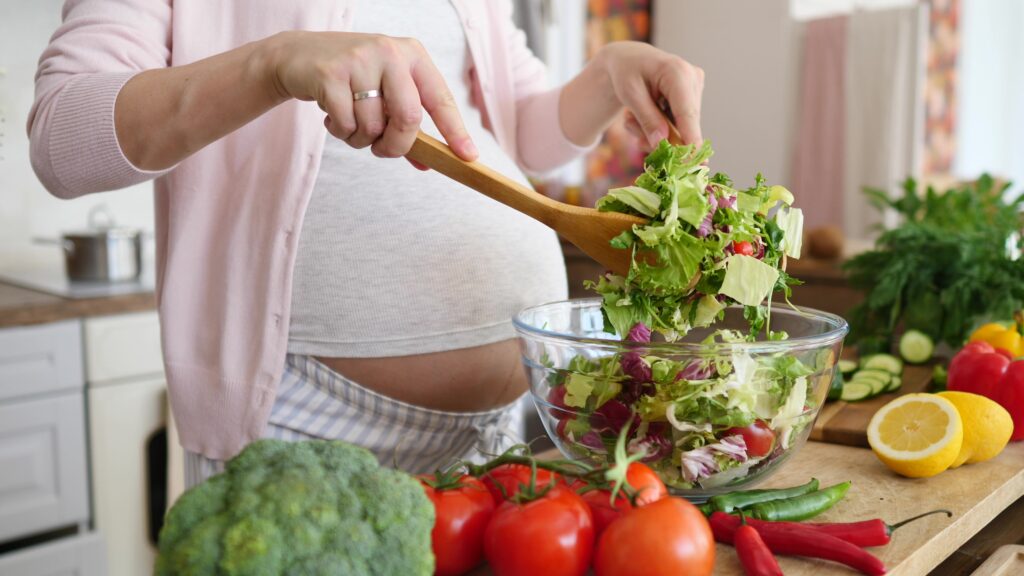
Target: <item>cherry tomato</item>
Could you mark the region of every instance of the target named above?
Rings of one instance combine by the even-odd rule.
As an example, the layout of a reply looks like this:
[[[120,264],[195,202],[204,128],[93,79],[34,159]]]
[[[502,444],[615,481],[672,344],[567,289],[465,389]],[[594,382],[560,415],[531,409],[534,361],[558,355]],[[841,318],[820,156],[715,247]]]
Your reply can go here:
[[[548,575],[583,576],[590,565],[594,543],[594,529],[590,511],[581,497],[564,485],[557,485],[539,499],[523,504],[507,501],[499,506],[485,532],[485,557],[496,576],[525,576]]]
[[[599,536],[609,524],[633,508],[631,501],[621,494],[612,505],[609,490],[590,490],[580,494],[590,508],[594,521],[595,535]],[[630,486],[637,492],[636,501],[639,506],[643,506],[667,496],[668,492],[665,485],[654,471],[648,466],[640,462],[632,462],[627,470],[626,479]],[[584,482],[577,480],[570,485],[577,492],[585,486]]]
[[[726,430],[722,436],[741,435],[744,439],[748,456],[759,457],[769,454],[772,448],[775,437],[773,432],[766,422],[758,420],[749,425],[744,427],[734,427]]]
[[[467,572],[481,563],[483,559],[483,543],[484,533],[496,507],[494,499],[481,481],[471,476],[462,476],[455,487],[438,490],[423,481],[424,490],[435,508],[435,523],[431,534],[433,551],[436,561],[435,576],[458,576]],[[423,475],[421,479],[432,479],[431,475]]]
[[[529,485],[531,476],[531,469],[528,465],[516,464],[503,464],[486,473],[480,478],[491,494],[495,502],[499,504],[518,493],[521,485]],[[536,484],[538,488],[542,488],[552,482],[553,477],[557,483],[563,483],[558,475],[550,471],[537,468]]]
[[[668,497],[628,512],[606,529],[598,541],[594,562],[596,576],[677,576],[683,574],[690,576],[710,575],[714,566],[715,544],[710,527],[705,517],[695,506],[680,498]]]
[[[752,256],[754,253],[754,249],[752,243],[748,241],[737,241],[733,243],[734,253],[739,255]]]

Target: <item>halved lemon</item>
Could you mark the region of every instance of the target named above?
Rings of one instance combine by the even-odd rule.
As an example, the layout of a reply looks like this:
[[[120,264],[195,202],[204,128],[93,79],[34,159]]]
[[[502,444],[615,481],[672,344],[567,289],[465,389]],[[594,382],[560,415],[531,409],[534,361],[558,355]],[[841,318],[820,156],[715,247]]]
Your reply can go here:
[[[876,456],[893,471],[904,476],[915,478],[934,476],[950,467],[958,456],[963,440],[963,424],[956,407],[949,401],[936,395],[920,393],[904,395],[883,406],[873,417],[868,427],[868,441]]]

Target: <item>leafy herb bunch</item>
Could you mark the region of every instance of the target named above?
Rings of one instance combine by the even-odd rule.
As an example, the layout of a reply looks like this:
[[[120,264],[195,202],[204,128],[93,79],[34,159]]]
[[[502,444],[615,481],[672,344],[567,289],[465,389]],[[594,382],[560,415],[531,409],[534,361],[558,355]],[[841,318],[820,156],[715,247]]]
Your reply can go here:
[[[1024,307],[1024,261],[1016,257],[1023,245],[1019,233],[1024,226],[1021,209],[1024,204],[1024,193],[1009,202],[1004,197],[1010,183],[998,185],[989,175],[983,175],[977,182],[940,193],[930,186],[920,195],[915,179],[909,178],[903,183],[903,196],[893,200],[883,191],[869,188],[864,191],[878,209],[895,209],[905,220],[900,226],[884,232],[878,239],[874,250],[856,256],[845,265],[850,283],[865,292],[865,300],[851,312],[851,338],[860,345],[871,344],[887,346],[898,327],[920,330],[935,339],[956,347],[964,342],[972,329],[981,321],[1010,319],[1014,311]]]

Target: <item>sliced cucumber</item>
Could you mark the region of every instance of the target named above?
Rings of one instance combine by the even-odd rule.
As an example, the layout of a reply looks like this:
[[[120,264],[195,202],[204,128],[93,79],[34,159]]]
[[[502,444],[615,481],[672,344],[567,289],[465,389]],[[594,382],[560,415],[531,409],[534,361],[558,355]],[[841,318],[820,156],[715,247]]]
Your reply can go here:
[[[903,367],[903,361],[896,357],[888,354],[876,354],[861,360],[861,369],[875,369],[882,370],[894,375],[898,375],[902,373]]]
[[[890,381],[888,386],[884,392],[886,393],[890,393],[898,391],[902,384],[902,378],[898,376],[893,376]]]
[[[925,362],[932,358],[935,346],[933,340],[927,335],[917,330],[908,330],[901,338],[899,344],[899,350],[900,354],[907,362],[916,364]]]
[[[869,371],[861,371],[855,374],[849,382],[854,382],[866,384],[870,386],[872,390],[872,395],[876,395],[885,391],[891,383],[892,376],[887,373],[873,370]]]
[[[841,372],[836,370],[832,378],[827,396],[827,400],[831,401],[840,399],[844,384],[844,380]]]
[[[844,360],[840,359],[838,363],[838,367],[840,372],[845,375],[851,374],[857,370],[858,366],[857,362],[850,360]]]
[[[845,401],[852,402],[863,400],[873,395],[872,388],[871,386],[864,382],[856,381],[852,381],[844,384],[841,395],[841,399]]]

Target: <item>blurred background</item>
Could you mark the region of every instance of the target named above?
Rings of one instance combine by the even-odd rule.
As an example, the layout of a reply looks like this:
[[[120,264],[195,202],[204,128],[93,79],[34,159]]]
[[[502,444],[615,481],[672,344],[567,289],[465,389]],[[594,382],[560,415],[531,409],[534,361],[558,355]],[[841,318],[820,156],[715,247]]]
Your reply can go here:
[[[874,209],[861,191],[866,185],[895,195],[906,176],[942,188],[972,181],[985,171],[1005,181],[1024,181],[1024,1],[1008,0],[515,0],[516,16],[535,52],[549,64],[552,83],[571,78],[602,44],[619,40],[647,41],[683,57],[706,70],[702,130],[715,146],[712,170],[727,172],[739,187],[751,185],[756,174],[791,188],[805,213],[810,255],[790,265],[790,273],[807,282],[793,296],[797,303],[845,314],[863,296],[847,284],[841,263],[871,245],[880,224],[896,225],[899,216]],[[61,0],[3,0],[0,4],[0,573],[140,575],[150,571],[162,512],[181,489],[181,456],[168,421],[151,271],[153,204],[147,185],[66,202],[47,195],[31,171],[24,125],[31,104],[36,60],[60,21]],[[69,279],[58,240],[66,232],[86,228],[90,219],[142,230],[142,268],[126,282],[83,282]],[[644,152],[618,123],[591,154],[536,183],[545,194],[588,207],[609,188],[630,183],[641,170]],[[583,295],[582,280],[595,278],[601,270],[571,246],[565,246],[572,295]],[[534,423],[529,436],[542,435]]]

